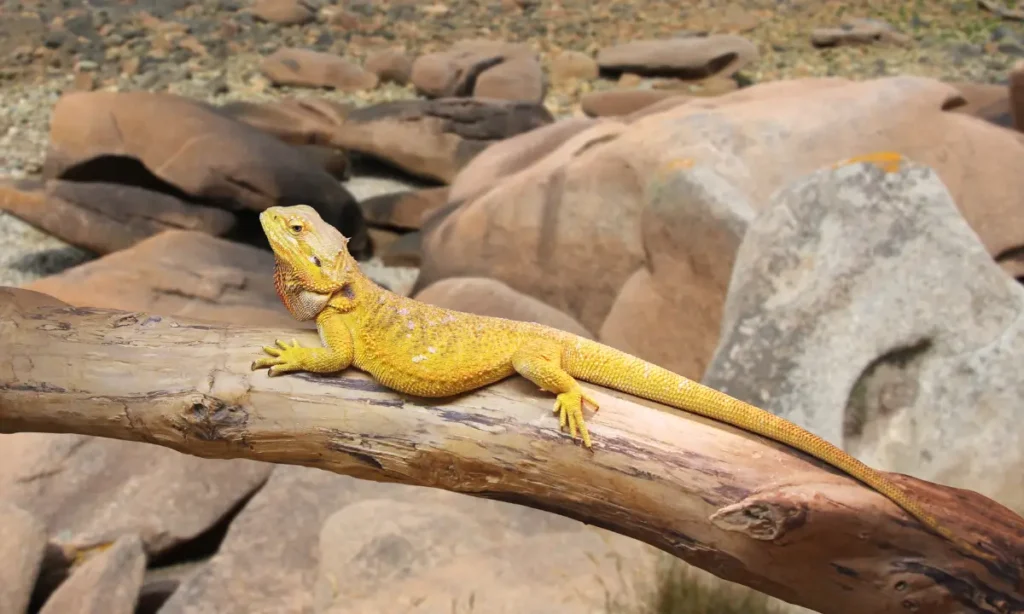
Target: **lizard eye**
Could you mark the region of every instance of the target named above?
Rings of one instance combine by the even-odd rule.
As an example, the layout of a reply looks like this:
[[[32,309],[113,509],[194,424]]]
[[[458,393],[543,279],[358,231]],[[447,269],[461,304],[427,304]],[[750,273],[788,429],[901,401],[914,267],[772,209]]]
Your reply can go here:
[[[311,256],[311,261],[317,268],[321,267],[321,262],[318,257],[314,256]]]
[[[298,222],[294,222],[289,225],[289,227],[292,233],[296,234],[300,233],[303,229],[303,225]]]

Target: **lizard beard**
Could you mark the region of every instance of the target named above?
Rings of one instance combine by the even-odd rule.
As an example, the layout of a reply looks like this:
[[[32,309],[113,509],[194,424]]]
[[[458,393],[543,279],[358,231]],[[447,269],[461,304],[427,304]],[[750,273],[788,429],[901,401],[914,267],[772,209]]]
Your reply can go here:
[[[291,268],[283,265],[278,261],[275,266],[274,275],[274,284],[277,295],[294,318],[301,321],[314,319],[326,305],[330,298],[330,294],[322,294],[307,290]]]

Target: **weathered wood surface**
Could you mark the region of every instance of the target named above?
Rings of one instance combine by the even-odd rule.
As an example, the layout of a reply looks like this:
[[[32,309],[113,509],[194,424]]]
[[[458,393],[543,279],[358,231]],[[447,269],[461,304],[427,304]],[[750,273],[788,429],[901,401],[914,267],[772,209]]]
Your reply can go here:
[[[982,539],[1001,560],[1000,565],[965,558],[878,493],[800,453],[720,423],[638,401],[592,386],[603,409],[588,419],[596,447],[593,453],[571,444],[551,412],[553,399],[518,377],[474,393],[443,401],[409,398],[388,391],[354,369],[334,377],[291,375],[272,378],[248,368],[263,346],[280,337],[316,344],[315,332],[226,327],[135,313],[69,307],[46,295],[0,287],[0,432],[68,432],[153,443],[202,457],[251,459],[310,466],[365,479],[421,485],[520,503],[578,519],[647,542],[717,575],[824,613],[946,612],[1024,612],[1024,519],[981,495],[896,475],[900,483],[923,497],[941,520],[960,532]]]

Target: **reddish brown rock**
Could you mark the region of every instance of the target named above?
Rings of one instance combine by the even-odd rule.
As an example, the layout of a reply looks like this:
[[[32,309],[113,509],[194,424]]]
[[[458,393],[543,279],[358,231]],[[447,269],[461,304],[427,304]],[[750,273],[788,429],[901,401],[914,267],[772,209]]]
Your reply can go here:
[[[347,153],[340,149],[319,145],[300,145],[295,147],[300,154],[305,156],[312,162],[322,168],[333,177],[341,181],[345,181],[351,178],[351,161]]]
[[[684,104],[690,104],[694,98],[683,94],[678,94],[665,98],[642,107],[624,116],[616,118],[623,123],[631,123],[646,116],[672,109]]]
[[[71,612],[78,614],[133,614],[143,579],[147,562],[142,540],[136,535],[128,534],[120,537],[107,549],[93,554],[70,575],[47,600],[39,614],[65,614]]]
[[[548,71],[553,84],[559,85],[576,80],[586,81],[596,79],[599,75],[599,68],[595,59],[589,55],[578,51],[569,50],[560,52],[551,59]]]
[[[414,297],[418,300],[449,309],[482,315],[506,318],[519,321],[536,322],[588,338],[594,337],[585,327],[568,315],[532,297],[514,290],[500,281],[484,278],[460,277],[442,280],[425,288]]]
[[[198,612],[297,612],[313,612],[314,587],[317,565],[317,538],[324,521],[332,512],[364,498],[387,495],[401,487],[360,480],[322,470],[297,466],[275,465],[267,484],[258,492],[233,521],[230,531],[203,571],[188,578],[160,609],[161,614],[194,614]]]
[[[839,27],[829,28],[815,28],[811,34],[811,43],[816,47],[833,47],[843,45],[858,45],[879,43],[906,46],[913,42],[910,37],[900,32],[892,25],[878,19],[854,18],[848,18],[843,21]]]
[[[418,231],[412,231],[401,235],[384,249],[380,255],[382,263],[386,266],[395,267],[411,267],[416,268],[422,265],[422,234]]]
[[[353,30],[360,27],[361,19],[359,15],[340,6],[332,6],[328,5],[323,7],[320,11],[321,19],[327,23],[341,28],[347,30]]]
[[[514,57],[483,71],[477,77],[473,91],[473,96],[478,98],[534,102],[541,103],[544,99],[547,88],[546,79],[541,64],[536,59],[528,57]]]
[[[702,37],[650,40],[638,40],[603,49],[597,54],[597,61],[602,71],[615,75],[630,73],[646,76],[674,77],[684,79],[701,79],[713,76],[731,76],[745,66],[757,61],[759,55],[756,46],[746,38],[736,35],[720,34]]]
[[[419,93],[426,96],[438,98],[451,97],[462,97],[474,95],[474,86],[482,73],[504,62],[516,59],[526,59],[540,61],[536,54],[528,45],[478,39],[459,41],[446,51],[429,53],[418,57],[412,64],[411,81]]]
[[[342,91],[364,91],[374,89],[378,84],[378,76],[339,56],[329,53],[297,48],[283,48],[264,58],[260,65],[260,71],[276,85],[285,85],[330,88]]]
[[[168,194],[125,185],[88,182],[22,180],[0,182],[0,208],[68,243],[98,254],[104,254],[127,248],[144,239],[170,229],[191,230],[217,236],[230,232],[236,224],[235,214],[221,209],[188,203]]]
[[[229,102],[217,108],[219,112],[275,136],[288,143],[298,145],[330,145],[333,141],[335,133],[344,122],[346,116],[356,107],[352,105],[321,98],[286,98],[263,103],[241,101]]]
[[[1020,132],[1024,132],[1024,60],[1020,60],[1014,65],[1009,74],[1009,86],[1010,110],[1013,127]]]
[[[184,231],[168,231],[140,242],[131,248],[117,252],[28,284],[27,288],[48,294],[73,305],[143,311],[159,315],[197,318],[205,320],[259,326],[310,327],[293,319],[281,303],[273,286],[273,256],[269,251],[196,232]]]
[[[493,144],[471,160],[458,174],[452,184],[448,199],[450,203],[458,204],[469,200],[497,185],[500,179],[529,167],[561,146],[574,135],[594,125],[596,120],[581,118],[567,118],[511,137]]]
[[[19,614],[27,610],[47,544],[46,527],[41,521],[22,508],[0,500],[0,612]]]
[[[362,257],[368,249],[365,227],[355,198],[329,174],[281,140],[234,119],[215,107],[172,94],[145,92],[107,92],[67,93],[55,105],[50,124],[50,144],[44,169],[44,177],[156,186],[163,191],[179,190],[195,201],[234,210],[246,209],[261,211],[272,205],[307,204],[316,209],[323,218],[353,240],[349,247]]]
[[[337,131],[331,144],[380,159],[413,175],[446,183],[450,182],[467,162],[491,144],[550,123],[554,118],[542,104],[450,98],[446,99],[399,101],[379,104],[355,110],[349,114],[342,129]]]
[[[641,89],[617,89],[594,92],[584,95],[581,99],[581,108],[585,114],[591,117],[612,116],[625,116],[658,102],[671,98],[678,98],[680,93],[669,90]]]
[[[974,116],[1004,127],[1013,128],[1010,104],[1010,88],[1004,85],[957,81],[948,83],[959,91],[962,97],[962,101],[956,101],[949,106],[949,110]]]
[[[643,252],[638,233],[637,208],[644,190],[643,183],[631,177],[636,167],[624,158],[601,155],[628,127],[614,121],[597,121],[591,128],[574,135],[535,164],[500,179],[492,187],[445,216],[424,225],[423,263],[414,292],[446,277],[487,277],[497,279],[566,313],[591,330],[598,329],[623,282],[642,262]]]
[[[389,193],[367,199],[360,204],[367,223],[379,227],[409,230],[419,229],[424,216],[447,204],[448,187],[437,187],[405,192]]]
[[[315,19],[315,10],[307,3],[302,0],[256,0],[250,9],[253,15],[261,20],[282,25],[299,25],[311,22]]]
[[[405,53],[404,49],[398,48],[378,51],[370,54],[367,59],[365,65],[366,70],[376,75],[382,83],[392,82],[402,85],[407,84],[411,78],[412,68],[412,59]]]
[[[397,231],[379,228],[371,226],[369,232],[373,248],[373,254],[377,256],[383,253],[403,235]]]

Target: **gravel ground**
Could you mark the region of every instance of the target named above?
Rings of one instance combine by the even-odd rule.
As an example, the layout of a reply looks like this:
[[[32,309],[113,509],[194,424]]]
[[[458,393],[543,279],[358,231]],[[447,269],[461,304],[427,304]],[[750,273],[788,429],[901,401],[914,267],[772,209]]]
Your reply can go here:
[[[704,0],[681,4],[670,0],[619,1],[589,0],[479,2],[475,0],[434,2],[349,0],[309,2],[319,7],[318,20],[299,26],[281,26],[256,21],[243,0],[189,3],[184,0],[138,0],[130,5],[109,0],[69,3],[62,0],[0,0],[0,178],[37,175],[44,160],[50,109],[63,91],[73,88],[76,73],[89,73],[99,89],[169,91],[219,104],[231,100],[267,100],[293,93],[312,94],[290,88],[274,88],[256,71],[260,58],[285,45],[335,52],[359,60],[375,47],[403,45],[411,55],[443,48],[460,39],[481,37],[531,43],[546,59],[563,48],[594,54],[603,46],[631,40],[708,32],[736,32],[758,43],[761,60],[740,75],[747,82],[825,75],[865,78],[907,73],[956,80],[1002,83],[1009,68],[1024,55],[1024,24],[1002,20],[968,0],[754,0],[742,1]],[[0,212],[0,284],[20,284],[84,260],[89,256]],[[910,43],[815,49],[809,42],[814,27],[836,27],[847,17],[882,19],[910,38]],[[579,115],[579,96],[590,91],[616,87],[615,82],[603,80],[552,88],[545,102],[556,116]],[[364,93],[315,92],[326,97],[363,104],[415,96],[411,87],[388,85]],[[356,178],[348,186],[360,198],[405,188],[390,179]],[[343,13],[344,19],[328,20],[329,13]],[[186,38],[198,44],[179,45]]]

